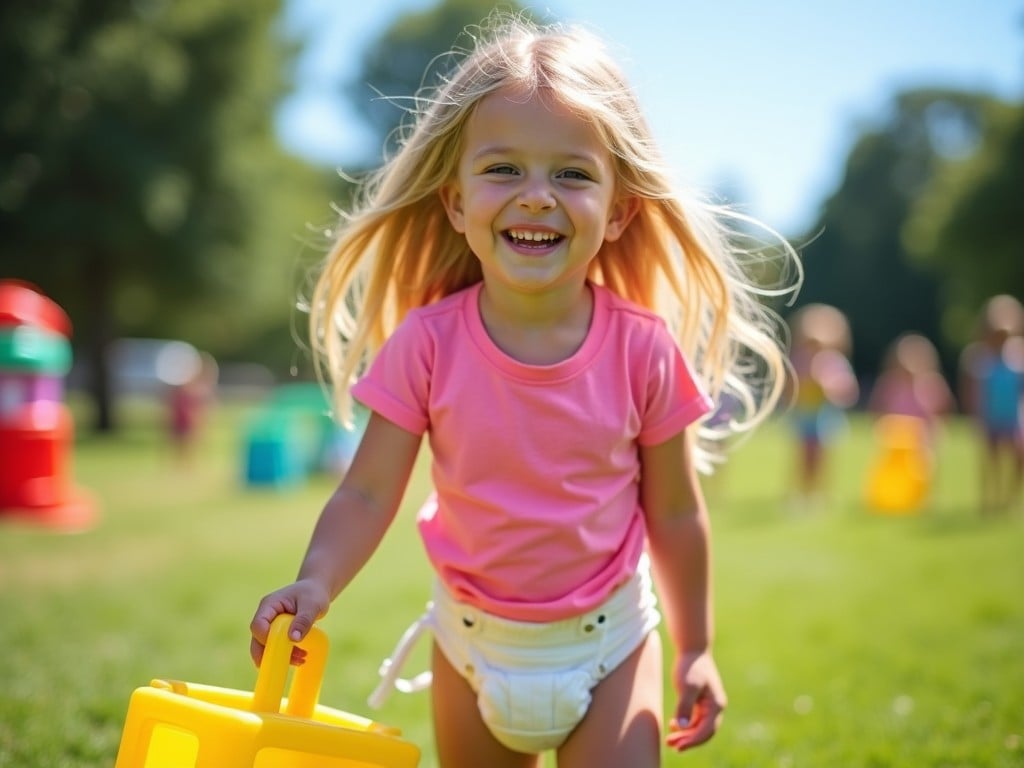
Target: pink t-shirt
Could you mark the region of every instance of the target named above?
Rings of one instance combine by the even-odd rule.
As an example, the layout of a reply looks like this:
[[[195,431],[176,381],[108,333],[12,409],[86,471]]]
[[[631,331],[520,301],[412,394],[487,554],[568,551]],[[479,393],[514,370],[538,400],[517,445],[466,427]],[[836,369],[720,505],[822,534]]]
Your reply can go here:
[[[367,374],[356,383],[351,394],[366,406],[414,435],[428,432],[435,491],[420,510],[417,523],[430,561],[453,596],[494,614],[520,621],[555,621],[593,609],[635,571],[644,546],[645,532],[638,490],[640,445],[654,445],[675,435],[711,409],[711,401],[697,382],[661,318],[595,285],[592,325],[582,345],[570,358],[550,366],[525,365],[504,354],[490,339],[479,316],[480,283],[411,313],[377,354]]]

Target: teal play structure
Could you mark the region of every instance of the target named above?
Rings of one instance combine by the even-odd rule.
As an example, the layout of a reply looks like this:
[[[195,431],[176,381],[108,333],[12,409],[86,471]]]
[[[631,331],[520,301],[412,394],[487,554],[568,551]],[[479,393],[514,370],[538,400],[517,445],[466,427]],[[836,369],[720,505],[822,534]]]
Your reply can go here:
[[[246,485],[284,488],[304,482],[311,473],[322,472],[343,475],[352,459],[368,418],[366,409],[356,404],[353,429],[346,429],[335,422],[331,415],[328,398],[322,386],[316,382],[294,382],[278,386],[248,424],[245,437],[245,460],[244,477]]]

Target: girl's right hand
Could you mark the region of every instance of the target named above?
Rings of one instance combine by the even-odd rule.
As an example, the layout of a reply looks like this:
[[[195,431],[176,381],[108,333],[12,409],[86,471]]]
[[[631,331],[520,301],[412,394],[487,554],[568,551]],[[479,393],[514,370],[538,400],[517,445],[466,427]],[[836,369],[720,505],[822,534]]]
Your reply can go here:
[[[270,593],[261,599],[250,625],[251,638],[250,654],[257,667],[261,663],[271,624],[279,614],[289,614],[294,616],[288,631],[289,637],[293,642],[302,641],[315,622],[326,614],[330,604],[330,597],[326,589],[318,582],[308,579],[303,579]],[[305,661],[305,651],[296,645],[292,651],[291,663],[298,665]]]

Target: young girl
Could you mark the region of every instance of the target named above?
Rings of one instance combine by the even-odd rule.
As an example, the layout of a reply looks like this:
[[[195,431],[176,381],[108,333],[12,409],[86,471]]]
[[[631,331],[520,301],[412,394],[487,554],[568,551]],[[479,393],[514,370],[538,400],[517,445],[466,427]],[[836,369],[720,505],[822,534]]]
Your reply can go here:
[[[814,303],[803,306],[790,317],[792,338],[790,390],[793,404],[791,419],[798,443],[795,501],[800,507],[818,504],[825,490],[827,449],[846,424],[845,411],[855,404],[859,396],[859,385],[849,360],[851,345],[851,332],[847,318],[839,309],[827,304]]]
[[[708,740],[718,727],[727,698],[713,658],[708,518],[695,471],[715,455],[715,439],[755,425],[769,413],[780,393],[784,360],[771,321],[744,275],[743,262],[755,255],[730,246],[740,241],[701,206],[685,204],[670,183],[630,88],[596,39],[581,31],[504,19],[423,104],[399,152],[366,184],[364,198],[345,217],[311,299],[311,333],[333,381],[340,415],[350,413],[350,395],[372,411],[350,470],[322,511],[296,581],[262,598],[251,624],[253,657],[259,663],[270,622],[280,613],[294,614],[290,633],[297,642],[367,562],[396,514],[424,433],[429,436],[434,492],[418,514],[419,531],[437,576],[427,613],[415,627],[433,632],[432,695],[436,749],[441,766],[535,767],[548,749],[564,767],[658,766],[662,717],[662,655],[652,571],[673,648],[672,679],[678,692],[666,742],[680,751]],[[699,425],[726,392],[744,406],[714,432]],[[798,263],[785,243],[771,252],[788,264]],[[394,678],[405,648],[383,667]]]
[[[868,499],[872,506],[887,511],[913,511],[928,499],[934,481],[942,421],[955,409],[955,399],[941,369],[938,351],[928,337],[910,331],[897,337],[886,350],[881,371],[871,389],[867,404],[868,410],[876,416],[875,431],[877,437],[876,456],[868,473]]]
[[[1024,308],[1015,297],[1005,294],[992,297],[985,305],[980,315],[976,341],[967,346],[961,356],[961,390],[963,407],[976,422],[982,443],[980,500],[982,513],[1004,510],[1019,502],[1021,490],[1024,486]]]

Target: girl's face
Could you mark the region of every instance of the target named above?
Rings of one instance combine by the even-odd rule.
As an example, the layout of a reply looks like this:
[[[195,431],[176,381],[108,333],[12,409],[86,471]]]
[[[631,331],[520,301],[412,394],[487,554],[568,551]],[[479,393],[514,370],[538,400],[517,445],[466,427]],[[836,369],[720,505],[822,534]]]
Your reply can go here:
[[[637,200],[617,195],[615,169],[612,157],[592,125],[552,99],[538,95],[528,96],[502,89],[482,100],[466,124],[456,178],[440,191],[451,225],[466,236],[468,244],[481,263],[484,278],[489,286],[499,284],[518,292],[537,293],[584,281],[589,265],[604,241],[613,241],[620,236],[636,212]]]

